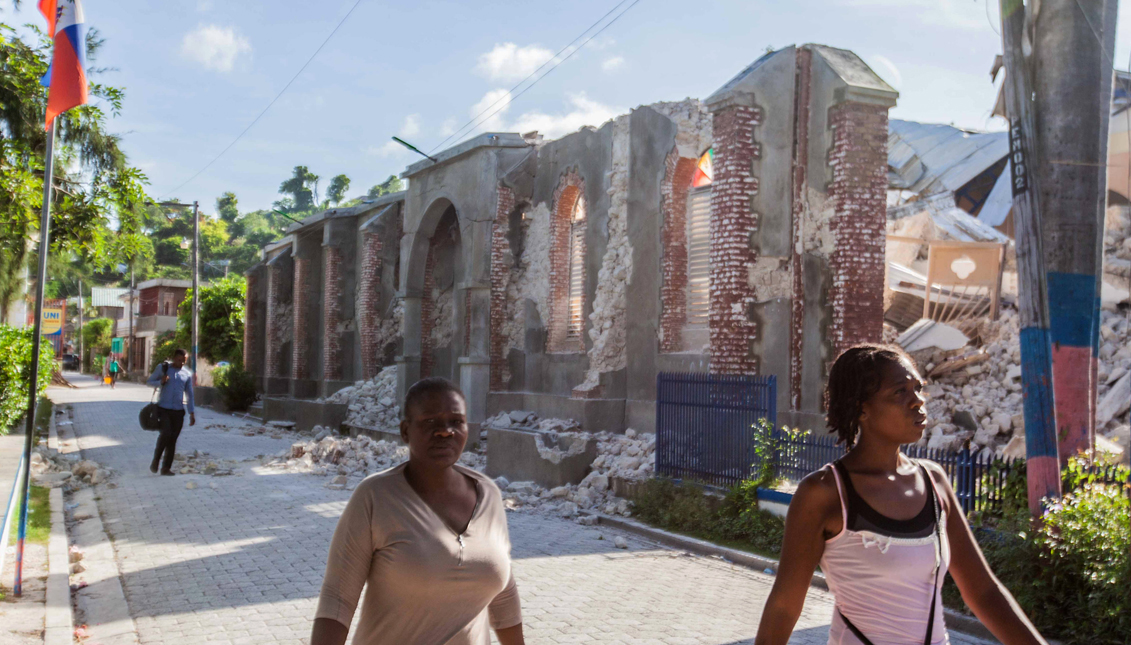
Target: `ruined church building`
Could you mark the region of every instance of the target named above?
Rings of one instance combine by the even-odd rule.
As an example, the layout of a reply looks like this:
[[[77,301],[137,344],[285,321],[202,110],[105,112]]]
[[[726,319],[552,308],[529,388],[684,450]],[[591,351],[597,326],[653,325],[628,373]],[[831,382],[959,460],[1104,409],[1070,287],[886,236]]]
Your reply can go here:
[[[603,125],[547,142],[535,134],[485,133],[405,169],[409,189],[356,207],[330,210],[293,226],[285,238],[264,248],[262,262],[247,272],[245,365],[258,379],[265,396],[321,397],[396,365],[399,394],[419,378],[435,375],[455,380],[467,395],[471,423],[505,410],[531,410],[542,416],[575,418],[589,431],[653,430],[658,372],[776,375],[778,423],[820,428],[827,367],[838,351],[852,344],[882,338],[888,115],[898,95],[851,51],[808,44],[767,53],[708,98],[642,106]]]

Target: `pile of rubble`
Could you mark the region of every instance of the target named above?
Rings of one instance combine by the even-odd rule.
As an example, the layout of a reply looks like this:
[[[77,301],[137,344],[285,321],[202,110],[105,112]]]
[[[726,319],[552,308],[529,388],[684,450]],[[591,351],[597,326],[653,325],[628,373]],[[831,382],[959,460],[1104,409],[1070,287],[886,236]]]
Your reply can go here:
[[[289,472],[335,477],[325,485],[330,488],[352,490],[361,479],[400,464],[408,459],[408,447],[397,442],[383,439],[377,440],[364,435],[353,438],[336,435],[328,428],[315,426],[313,439],[296,442],[289,448],[272,457],[264,464],[268,467],[281,469]],[[460,463],[476,470],[482,470],[486,467],[483,454],[466,450],[460,458]]]
[[[198,449],[190,453],[177,453],[174,458],[172,471],[182,474],[197,474],[218,477],[235,475],[238,464],[237,460],[215,458],[208,452],[203,452]]]
[[[348,413],[346,423],[353,426],[385,430],[398,428],[400,420],[400,412],[396,394],[396,366],[385,367],[376,377],[367,381],[358,381],[352,386],[345,388],[322,400],[325,402],[348,405]]]
[[[36,485],[52,488],[64,488],[67,492],[87,486],[104,483],[113,475],[113,470],[94,461],[89,460],[73,461],[54,450],[38,445],[31,455],[31,466],[32,480]]]
[[[980,348],[967,347],[949,351],[929,349],[912,353],[922,372],[928,376],[927,409],[932,423],[921,442],[930,448],[958,449],[967,444],[973,451],[1010,457],[1024,457],[1025,449],[1018,313],[1010,308],[1005,308],[998,320],[983,324],[980,333],[983,343]],[[1128,406],[1131,402],[1131,323],[1126,314],[1106,309],[1102,311],[1097,424],[1098,434],[1111,443],[1101,442],[1101,446],[1116,452],[1128,448]]]

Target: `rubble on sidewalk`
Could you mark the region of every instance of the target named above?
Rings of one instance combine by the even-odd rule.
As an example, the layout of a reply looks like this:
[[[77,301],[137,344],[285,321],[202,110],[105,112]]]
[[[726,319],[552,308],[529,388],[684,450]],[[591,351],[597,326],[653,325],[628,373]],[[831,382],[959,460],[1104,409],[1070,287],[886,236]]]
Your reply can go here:
[[[396,366],[385,367],[376,377],[367,381],[358,381],[353,386],[347,387],[319,401],[324,402],[348,405],[347,425],[384,430],[396,430],[400,421],[400,409],[396,393]]]
[[[62,488],[68,492],[81,488],[106,482],[115,473],[112,469],[90,460],[72,460],[56,451],[41,445],[35,448],[31,456],[31,466],[32,480],[34,484],[51,488]]]
[[[235,475],[238,462],[236,460],[213,457],[209,452],[195,450],[190,453],[177,453],[174,458],[173,471],[182,474],[198,474],[218,477]]]

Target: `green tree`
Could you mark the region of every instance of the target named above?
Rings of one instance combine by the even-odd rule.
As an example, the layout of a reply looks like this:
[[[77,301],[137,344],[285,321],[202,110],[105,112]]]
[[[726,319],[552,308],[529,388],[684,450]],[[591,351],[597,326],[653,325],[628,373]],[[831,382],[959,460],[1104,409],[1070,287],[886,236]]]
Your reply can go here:
[[[317,187],[320,177],[310,172],[307,166],[295,166],[292,177],[282,182],[278,193],[288,195],[292,201],[290,208],[282,208],[281,210],[293,212],[303,212],[312,210],[317,200]]]
[[[244,307],[246,296],[246,282],[241,275],[231,275],[226,278],[207,286],[201,286],[199,308],[199,355],[213,362],[226,361],[241,362],[244,330]],[[192,292],[190,288],[179,308],[176,344],[188,348],[191,343]]]
[[[239,219],[238,202],[237,196],[231,191],[224,193],[221,197],[217,199],[217,213],[221,220],[230,225],[234,224]]]
[[[104,318],[98,318],[93,320],[86,321],[83,327],[82,333],[84,349],[88,355],[83,357],[85,369],[90,370],[92,364],[90,358],[92,356],[103,356],[110,352],[115,323],[112,319]]]
[[[373,199],[391,193],[403,191],[401,179],[394,175],[390,175],[384,182],[375,185],[370,188],[367,194],[367,199]]]
[[[349,188],[350,184],[350,178],[344,174],[339,174],[332,179],[327,192],[328,201],[336,205],[340,204],[344,198],[346,192]]]
[[[107,110],[114,115],[120,114],[124,93],[119,89],[90,81],[91,104],[71,109],[56,120],[55,179],[52,195],[52,222],[51,254],[69,252],[102,267],[127,259],[133,261],[146,253],[146,241],[139,227],[138,206],[145,201],[145,175],[130,166],[116,136],[107,131]],[[5,316],[11,303],[23,295],[23,273],[31,261],[29,243],[38,224],[42,201],[46,139],[43,127],[46,93],[39,81],[47,69],[52,43],[34,26],[29,41],[17,36],[10,26],[0,23],[0,150],[0,319]],[[86,38],[87,60],[94,61],[104,41],[93,28]],[[97,75],[100,69],[89,66],[89,75]]]

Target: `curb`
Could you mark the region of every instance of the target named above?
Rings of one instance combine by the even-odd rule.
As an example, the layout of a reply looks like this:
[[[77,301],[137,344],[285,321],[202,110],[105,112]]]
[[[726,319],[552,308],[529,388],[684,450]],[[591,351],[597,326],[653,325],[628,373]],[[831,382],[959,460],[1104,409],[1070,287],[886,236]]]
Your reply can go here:
[[[652,527],[634,520],[609,516],[597,513],[586,514],[597,518],[598,524],[620,529],[668,547],[685,551],[706,557],[716,557],[733,564],[765,573],[768,568],[776,576],[779,564],[777,560],[743,551],[722,546],[703,540],[673,533]],[[944,608],[945,621],[948,629],[995,643],[999,643],[989,630],[976,618]],[[815,572],[811,581],[810,586],[828,591],[827,580],[821,572]]]
[[[48,574],[46,590],[45,626],[44,645],[69,645],[73,644],[74,632],[69,581],[69,561],[68,546],[64,516],[64,501],[62,488],[50,489],[51,526],[48,544]]]

